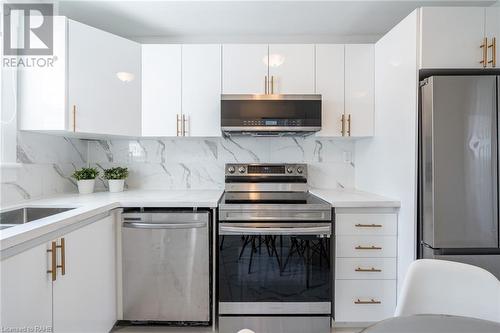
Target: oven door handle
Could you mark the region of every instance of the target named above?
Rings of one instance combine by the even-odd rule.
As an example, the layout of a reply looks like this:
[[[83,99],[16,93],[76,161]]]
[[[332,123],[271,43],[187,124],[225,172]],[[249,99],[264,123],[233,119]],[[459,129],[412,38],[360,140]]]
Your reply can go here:
[[[130,222],[123,222],[123,228],[146,229],[183,229],[202,228],[207,226],[207,222],[184,223],[150,223]]]
[[[222,235],[322,235],[331,236],[331,226],[298,227],[249,227],[231,226],[227,226],[219,225],[219,234]]]

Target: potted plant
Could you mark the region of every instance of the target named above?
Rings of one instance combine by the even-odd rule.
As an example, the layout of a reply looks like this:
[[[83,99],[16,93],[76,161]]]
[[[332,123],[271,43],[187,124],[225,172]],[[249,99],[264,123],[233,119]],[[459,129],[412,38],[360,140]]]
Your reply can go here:
[[[78,189],[80,194],[87,194],[95,192],[94,191],[95,179],[99,174],[96,168],[83,168],[75,171],[71,176],[77,180]]]
[[[109,188],[109,192],[122,192],[124,187],[124,182],[128,175],[128,170],[127,168],[117,167],[113,167],[115,168],[105,169],[104,172],[104,177],[108,180]]]

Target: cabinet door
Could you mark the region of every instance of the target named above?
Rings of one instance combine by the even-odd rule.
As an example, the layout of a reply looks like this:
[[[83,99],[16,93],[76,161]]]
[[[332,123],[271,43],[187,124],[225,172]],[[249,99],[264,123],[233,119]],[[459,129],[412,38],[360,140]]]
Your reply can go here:
[[[486,36],[488,40],[489,45],[491,45],[493,40],[491,39],[496,38],[496,47],[494,51],[492,47],[488,49],[488,60],[491,61],[494,53],[496,55],[495,62],[495,66],[496,68],[500,67],[500,7],[487,7],[486,10],[486,25],[485,23],[486,31]],[[488,67],[492,67],[492,63],[488,63]]]
[[[181,84],[182,80],[181,73],[181,45],[164,44],[152,45],[142,45],[142,136],[177,136],[180,129],[180,124],[176,121],[181,114]]]
[[[53,287],[53,319],[55,332],[109,332],[116,321],[116,279],[115,232],[113,215],[65,235],[65,264],[66,268],[65,275],[61,275],[61,270],[58,270],[58,275]],[[61,259],[58,252],[59,265]]]
[[[356,137],[373,136],[374,128],[374,78],[375,74],[374,63],[374,44],[347,44],[345,47],[345,104],[346,126],[347,135]]]
[[[482,56],[482,50],[480,46],[485,35],[484,27],[485,9],[477,7],[426,7],[421,9],[421,68],[479,68],[483,66],[480,63]]]
[[[121,135],[139,136],[141,132],[141,48],[140,44],[74,21],[68,20],[68,84],[69,130],[75,128],[76,132]],[[73,118],[73,107],[77,108]]]
[[[47,253],[48,245],[43,244],[1,261],[1,289],[0,293],[1,301],[1,323],[2,329],[27,327],[25,328],[44,327],[52,327],[52,282],[47,270],[51,269],[50,255]]]
[[[318,136],[325,136],[329,137],[336,136],[342,136],[342,116],[344,113],[344,44],[320,44],[316,46],[316,93],[322,94],[322,130],[317,133]]]
[[[274,85],[270,84],[271,92],[275,94],[311,94],[315,93],[315,54],[315,46],[311,44],[273,44],[269,46],[269,75],[274,81]]]
[[[222,78],[223,86],[222,90],[224,94],[265,94],[266,77],[268,74],[267,60],[268,56],[268,44],[226,44],[222,46]]]
[[[210,137],[221,136],[220,121],[221,69],[221,45],[206,44],[202,45],[189,44],[182,46],[182,112],[186,122],[183,124],[185,131],[185,136],[193,136]]]

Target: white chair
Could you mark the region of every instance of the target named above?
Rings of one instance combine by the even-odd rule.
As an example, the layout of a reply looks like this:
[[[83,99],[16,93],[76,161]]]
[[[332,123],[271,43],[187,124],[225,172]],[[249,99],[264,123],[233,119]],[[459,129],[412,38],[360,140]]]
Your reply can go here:
[[[500,322],[500,281],[491,273],[481,268],[466,264],[441,260],[422,259],[411,263],[401,291],[394,316],[406,316],[420,314],[438,314],[462,316]]]

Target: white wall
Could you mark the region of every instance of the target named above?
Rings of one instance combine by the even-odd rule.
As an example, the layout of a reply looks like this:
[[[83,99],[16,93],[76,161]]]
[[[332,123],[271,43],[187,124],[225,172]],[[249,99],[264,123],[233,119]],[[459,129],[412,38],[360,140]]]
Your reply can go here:
[[[408,267],[415,257],[416,204],[417,122],[417,91],[418,87],[417,44],[417,34],[418,14],[415,10],[396,27],[375,44],[375,136],[370,139],[358,141],[355,146],[356,155],[355,160],[355,183],[357,188],[383,195],[400,199],[401,207],[399,215],[398,238],[398,282],[400,286]]]

